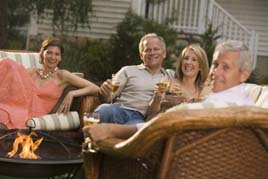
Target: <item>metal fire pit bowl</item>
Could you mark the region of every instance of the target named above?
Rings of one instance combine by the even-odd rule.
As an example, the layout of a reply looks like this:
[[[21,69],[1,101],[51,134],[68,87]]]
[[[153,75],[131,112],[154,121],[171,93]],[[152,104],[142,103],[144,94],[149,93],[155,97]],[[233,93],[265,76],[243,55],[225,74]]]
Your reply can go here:
[[[77,172],[81,167],[83,162],[82,157],[81,148],[82,134],[78,134],[78,132],[73,133],[63,132],[53,133],[49,133],[42,131],[35,131],[38,137],[32,137],[34,141],[42,137],[44,138],[38,149],[34,152],[42,159],[23,159],[19,158],[17,154],[14,157],[10,158],[7,157],[7,153],[11,151],[14,140],[17,135],[17,130],[0,130],[0,175],[22,178],[47,178],[56,176],[64,174],[68,174],[67,178],[71,178],[75,176]],[[24,133],[29,133],[29,130],[20,130]]]

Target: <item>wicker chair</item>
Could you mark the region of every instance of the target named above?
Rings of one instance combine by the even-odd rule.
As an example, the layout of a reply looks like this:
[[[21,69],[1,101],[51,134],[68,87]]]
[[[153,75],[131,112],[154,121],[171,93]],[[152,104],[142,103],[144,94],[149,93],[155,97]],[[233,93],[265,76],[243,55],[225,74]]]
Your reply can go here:
[[[174,112],[163,113],[154,118],[143,128],[130,138],[124,141],[117,139],[108,139],[98,143],[100,150],[98,153],[84,153],[84,162],[87,179],[172,179],[176,178],[181,179],[212,179],[216,178],[233,179],[261,179],[268,178],[268,111],[262,107],[267,107],[268,87],[264,87],[251,84],[247,86],[248,96],[253,99],[259,107],[234,107],[215,109],[185,110]]]

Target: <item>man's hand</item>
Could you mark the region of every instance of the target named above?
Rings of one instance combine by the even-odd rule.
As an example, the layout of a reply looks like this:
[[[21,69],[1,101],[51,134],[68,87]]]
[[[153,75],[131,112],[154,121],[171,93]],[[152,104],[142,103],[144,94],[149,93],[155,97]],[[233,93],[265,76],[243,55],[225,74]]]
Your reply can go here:
[[[104,123],[104,124],[89,125],[84,127],[82,130],[84,135],[84,137],[88,137],[93,141],[98,142],[98,141],[113,137],[114,137],[110,130],[110,127],[108,123],[108,125]]]
[[[106,102],[111,101],[112,85],[112,83],[110,79],[106,80],[105,83],[104,81],[100,87],[100,91],[101,99],[102,100]]]
[[[84,136],[85,137],[89,137],[93,142],[97,142],[106,139],[111,138],[126,139],[132,136],[137,130],[137,129],[136,125],[130,125],[116,124],[106,123],[102,123],[100,124],[90,125],[86,126],[82,129]]]
[[[164,86],[160,84],[162,83],[157,83],[154,89],[154,96],[157,97],[162,98],[168,90],[169,89],[168,86]]]

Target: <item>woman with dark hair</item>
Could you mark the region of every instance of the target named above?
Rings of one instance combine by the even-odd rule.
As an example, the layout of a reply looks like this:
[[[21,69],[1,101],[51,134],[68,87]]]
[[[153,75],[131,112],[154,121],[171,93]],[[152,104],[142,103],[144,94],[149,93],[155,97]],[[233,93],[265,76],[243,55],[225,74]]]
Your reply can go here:
[[[70,91],[63,100],[57,112],[67,113],[69,110],[74,97],[86,95],[97,95],[99,90],[97,86],[89,81],[79,77],[66,70],[58,68],[61,62],[64,49],[61,42],[58,38],[48,38],[43,41],[40,50],[40,62],[43,66],[40,68],[32,68],[26,69],[21,65],[12,60],[7,58],[0,60],[0,123],[9,129],[14,128],[26,128],[25,124],[27,120],[36,117],[42,116],[49,113],[60,97],[65,87],[72,85],[78,88],[77,90]]]

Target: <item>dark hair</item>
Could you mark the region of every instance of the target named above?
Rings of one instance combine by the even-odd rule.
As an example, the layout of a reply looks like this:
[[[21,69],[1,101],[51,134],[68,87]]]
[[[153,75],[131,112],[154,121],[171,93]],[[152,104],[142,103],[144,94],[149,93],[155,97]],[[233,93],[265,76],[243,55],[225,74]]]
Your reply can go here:
[[[43,54],[46,49],[50,46],[54,46],[59,47],[61,52],[61,56],[63,56],[64,50],[64,48],[59,38],[54,38],[54,37],[52,38],[48,38],[43,41],[41,45],[41,47],[39,53],[39,60],[40,64],[43,64],[44,59],[43,58]]]

